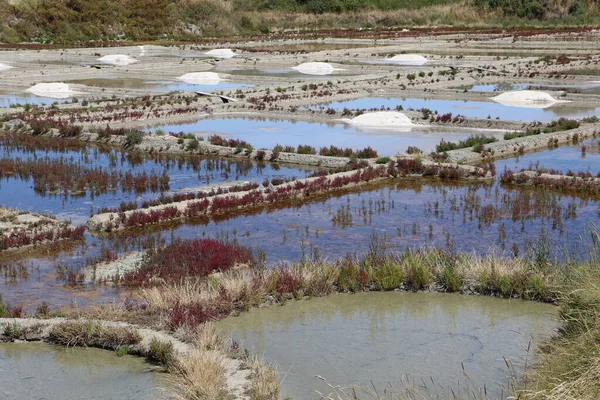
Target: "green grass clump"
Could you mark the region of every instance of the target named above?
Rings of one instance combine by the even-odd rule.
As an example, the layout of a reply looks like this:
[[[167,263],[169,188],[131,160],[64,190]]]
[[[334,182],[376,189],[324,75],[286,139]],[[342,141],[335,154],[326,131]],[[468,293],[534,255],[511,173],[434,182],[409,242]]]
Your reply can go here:
[[[8,310],[6,306],[3,302],[3,299],[1,293],[0,296],[0,318],[5,318],[9,315]]]
[[[578,265],[571,271],[569,279],[563,290],[559,316],[563,323],[558,336],[546,341],[540,350],[528,380],[524,398],[530,400],[553,399],[600,399],[600,359],[598,355],[598,338],[600,338],[600,272],[597,267],[598,260],[593,259],[588,263]],[[532,282],[532,286],[536,287],[538,283]]]
[[[412,257],[407,259],[406,279],[409,285],[415,290],[420,290],[424,289],[432,283],[432,275],[431,270],[428,266],[423,260],[418,257]]]
[[[376,266],[372,267],[369,274],[370,279],[374,286],[378,290],[387,291],[397,289],[402,285],[404,278],[404,273],[402,265],[392,260],[388,260]]]
[[[79,346],[96,347],[115,350],[120,346],[138,344],[141,340],[141,336],[135,328],[123,327],[104,326],[101,322],[87,321],[85,322],[65,322],[53,326],[49,334],[49,341],[53,343],[69,346]]]
[[[440,282],[443,284],[447,291],[451,292],[455,292],[460,290],[463,285],[463,277],[456,269],[453,265],[447,265],[442,268],[440,276]]]
[[[167,368],[172,368],[174,361],[174,349],[172,343],[163,341],[153,338],[150,343],[150,347],[146,356],[148,360],[154,363],[165,366]]]
[[[390,162],[391,161],[390,157],[380,157],[375,160],[376,164],[386,164]]]

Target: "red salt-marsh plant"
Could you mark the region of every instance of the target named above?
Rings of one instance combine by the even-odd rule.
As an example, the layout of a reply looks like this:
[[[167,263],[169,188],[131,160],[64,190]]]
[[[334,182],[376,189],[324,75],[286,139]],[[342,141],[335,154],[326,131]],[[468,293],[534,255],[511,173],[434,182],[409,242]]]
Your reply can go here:
[[[160,175],[153,171],[149,173],[145,172],[137,173],[127,172],[123,173],[118,171],[99,167],[93,168],[87,168],[82,165],[63,158],[53,159],[49,157],[25,160],[20,158],[5,157],[0,159],[0,178],[10,178],[17,177],[23,180],[33,179],[34,191],[41,193],[55,192],[68,193],[75,193],[89,191],[93,193],[101,193],[120,186],[123,191],[134,191],[138,193],[149,191],[163,191],[169,189],[169,177],[165,171]]]
[[[212,239],[192,239],[190,240],[177,240],[167,246],[151,250],[137,271],[128,273],[124,276],[123,283],[129,286],[146,286],[163,282],[170,283],[181,282],[190,277],[205,277],[214,272],[229,270],[237,264],[253,264],[254,260],[251,249],[241,246],[236,243],[222,242]]]
[[[42,232],[32,233],[22,230],[11,232],[0,237],[0,250],[11,248],[16,248],[44,242],[49,242],[63,239],[72,240],[77,240],[82,239],[85,228],[81,226],[79,227],[64,227],[56,229],[50,229]]]

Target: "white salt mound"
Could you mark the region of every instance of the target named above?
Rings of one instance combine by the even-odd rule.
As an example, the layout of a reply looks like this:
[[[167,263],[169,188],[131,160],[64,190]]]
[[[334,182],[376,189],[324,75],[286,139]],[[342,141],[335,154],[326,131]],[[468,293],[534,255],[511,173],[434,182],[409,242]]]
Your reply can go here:
[[[396,64],[411,65],[424,65],[429,61],[421,55],[415,54],[401,54],[399,55],[395,55],[386,61],[392,62]]]
[[[200,84],[211,85],[218,84],[221,80],[218,74],[213,72],[200,72],[196,73],[187,73],[182,76],[175,78],[189,84]]]
[[[231,58],[235,56],[235,53],[230,49],[214,49],[204,53],[205,55],[218,58]]]
[[[567,101],[554,99],[550,94],[544,92],[529,90],[524,90],[520,91],[510,91],[491,98],[493,100],[499,103],[507,106],[511,106],[533,108],[546,108],[558,103],[568,102]]]
[[[1,64],[0,62],[0,71],[4,71],[12,68],[14,67],[5,64]]]
[[[343,120],[354,126],[360,127],[381,128],[392,128],[409,127],[413,125],[410,118],[405,115],[404,113],[396,111],[380,111],[376,112],[366,113],[351,119]]]
[[[97,60],[104,63],[114,65],[122,66],[126,66],[134,63],[139,61],[128,55],[120,54],[116,54],[114,55],[107,55],[100,58]]]
[[[322,62],[309,62],[307,63],[303,63],[297,66],[291,68],[304,74],[315,75],[328,75],[334,73],[335,69],[331,64]]]
[[[79,93],[70,89],[69,85],[62,83],[40,83],[31,87],[25,91],[41,97],[46,97],[59,99],[63,99],[68,98],[75,95]]]

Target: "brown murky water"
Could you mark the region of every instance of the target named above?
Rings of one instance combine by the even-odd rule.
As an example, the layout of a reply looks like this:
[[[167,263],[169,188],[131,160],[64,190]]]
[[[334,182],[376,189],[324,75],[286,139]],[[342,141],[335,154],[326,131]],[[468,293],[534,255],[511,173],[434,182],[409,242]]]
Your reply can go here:
[[[316,375],[326,378],[331,384],[346,386],[357,385],[372,390],[371,381],[380,392],[390,385],[398,390],[405,375],[417,386],[427,381],[427,392],[446,398],[452,389],[457,395],[471,393],[485,387],[490,398],[498,398],[505,394],[510,377],[504,358],[508,358],[514,367],[514,374],[521,375],[528,355],[528,346],[551,334],[557,327],[555,307],[545,304],[492,298],[488,297],[433,293],[388,293],[341,294],[253,310],[238,317],[231,317],[217,323],[223,334],[230,335],[242,345],[277,365],[281,381],[281,397],[289,396],[295,400],[320,398],[315,391],[329,393],[329,389]]]
[[[118,357],[115,352],[89,348],[67,348],[40,343],[10,343],[0,345],[0,399],[51,399],[74,400],[127,399],[167,399],[166,393],[161,389],[166,382],[166,377],[158,372],[149,372],[150,365],[141,358],[132,356]]]

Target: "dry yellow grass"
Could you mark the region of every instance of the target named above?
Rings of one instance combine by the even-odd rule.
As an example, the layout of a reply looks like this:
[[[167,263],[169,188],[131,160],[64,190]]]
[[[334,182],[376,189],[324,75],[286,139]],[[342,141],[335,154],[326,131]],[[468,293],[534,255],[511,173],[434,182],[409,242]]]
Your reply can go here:
[[[180,400],[221,400],[227,398],[227,388],[224,363],[225,359],[222,353],[218,351],[195,350],[189,354],[182,356],[177,362],[172,380],[172,392],[173,398]]]
[[[569,279],[563,286],[565,294],[561,299],[561,317],[564,324],[561,330],[561,335],[541,347],[541,355],[537,360],[518,394],[520,399],[535,400],[591,400],[600,398],[600,331],[600,273],[597,252],[589,264],[570,266]]]
[[[279,391],[279,383],[277,374],[274,368],[266,363],[265,361],[257,357],[253,357],[248,360],[251,370],[251,386],[249,390],[249,393],[252,400],[274,400],[278,399]]]

